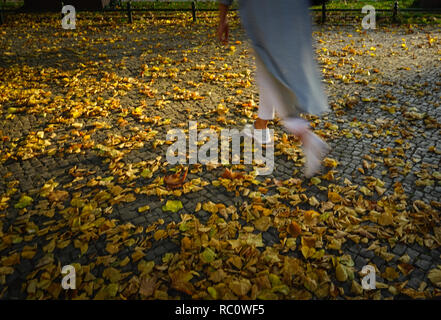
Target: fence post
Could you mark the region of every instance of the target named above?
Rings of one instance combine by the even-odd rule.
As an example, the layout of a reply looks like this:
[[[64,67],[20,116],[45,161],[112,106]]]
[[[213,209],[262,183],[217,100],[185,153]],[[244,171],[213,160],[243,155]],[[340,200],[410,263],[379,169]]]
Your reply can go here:
[[[3,4],[0,4],[0,24],[1,26],[4,22],[3,11]]]
[[[130,0],[127,4],[127,10],[129,23],[133,23],[132,11],[131,10],[131,2]]]
[[[324,0],[322,2],[322,23],[325,23],[326,19],[326,5]]]
[[[395,1],[394,3],[393,12],[393,16],[392,18],[393,22],[397,22],[398,10],[398,1]]]
[[[196,8],[195,3],[193,0],[191,4],[192,6],[192,12],[193,22],[196,22],[197,19],[196,14]]]

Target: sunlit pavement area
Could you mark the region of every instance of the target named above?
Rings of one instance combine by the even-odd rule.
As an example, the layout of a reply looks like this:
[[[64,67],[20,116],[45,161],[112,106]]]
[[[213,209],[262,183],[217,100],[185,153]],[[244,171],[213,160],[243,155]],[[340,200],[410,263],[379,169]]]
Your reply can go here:
[[[233,19],[229,46],[221,46],[214,36],[217,19],[200,16],[197,24],[178,14],[169,19],[138,19],[131,25],[120,21],[119,15],[83,15],[74,30],[62,30],[58,15],[18,15],[0,28],[0,297],[4,299],[165,299],[169,298],[218,299],[379,299],[440,298],[441,292],[441,176],[440,161],[441,31],[437,26],[388,26],[366,31],[357,26],[314,26],[314,43],[331,109],[320,117],[304,116],[332,148],[323,163],[323,170],[310,180],[303,176],[304,158],[300,142],[286,133],[277,119],[269,124],[275,131],[275,167],[271,175],[256,177],[253,165],[169,165],[166,160],[167,132],[175,128],[188,129],[188,121],[197,121],[199,129],[242,128],[256,117],[259,101],[252,50],[237,18]],[[63,290],[61,269],[68,264],[76,268],[76,290]],[[362,289],[362,270],[368,264],[376,269],[376,290]],[[188,167],[188,175],[173,185],[169,184],[171,174]]]

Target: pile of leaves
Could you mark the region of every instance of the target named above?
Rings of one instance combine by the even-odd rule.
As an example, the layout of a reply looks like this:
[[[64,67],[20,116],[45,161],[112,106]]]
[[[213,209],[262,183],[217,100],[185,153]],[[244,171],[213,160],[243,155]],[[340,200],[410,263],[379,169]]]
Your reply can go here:
[[[400,124],[382,117],[366,123],[353,119],[349,124],[352,129],[341,129],[343,118],[336,121],[305,115],[318,134],[331,143],[339,138],[354,139],[395,136],[396,148],[377,148],[362,157],[358,171],[363,183],[356,183],[340,176],[340,161],[329,156],[323,162],[325,171],[309,180],[304,179],[300,170],[304,161],[300,142],[278,129],[275,136],[275,157],[290,165],[292,175],[286,179],[256,176],[257,165],[206,165],[172,166],[165,161],[165,149],[172,143],[164,137],[170,127],[186,127],[189,120],[198,120],[200,129],[209,127],[215,130],[251,123],[256,116],[255,89],[248,45],[240,37],[227,48],[217,45],[214,35],[216,19],[201,16],[199,24],[193,26],[186,15],[163,20],[142,18],[131,26],[121,25],[116,14],[108,20],[86,17],[77,23],[77,31],[60,32],[59,21],[50,14],[37,23],[24,14],[0,32],[3,54],[0,71],[0,136],[2,170],[38,161],[63,170],[53,176],[42,175],[43,182],[26,189],[27,180],[15,170],[5,170],[0,191],[0,298],[23,297],[30,299],[267,299],[358,298],[377,299],[402,295],[415,298],[432,298],[441,295],[441,265],[427,272],[430,283],[423,283],[417,291],[407,285],[415,269],[406,253],[398,256],[391,252],[395,246],[417,244],[430,250],[439,249],[441,244],[440,201],[410,201],[400,181],[391,185],[370,173],[378,166],[385,166],[384,175],[393,178],[410,173],[412,165],[405,153],[413,136],[412,122],[422,123],[427,130],[440,130],[440,125],[434,118],[415,109],[387,105],[397,99],[390,93],[380,97],[339,96],[331,100],[332,112],[339,117],[365,103],[383,100],[382,110],[391,114],[401,111],[407,122]],[[378,69],[366,67],[354,61],[354,57],[375,57],[376,47],[359,46],[351,40],[339,51],[326,49],[326,36],[318,32],[318,57],[328,86],[387,84]],[[378,281],[376,291],[361,288],[361,269],[357,269],[349,247],[362,246],[387,262],[396,261],[395,265],[381,270],[371,261],[382,281]],[[440,185],[441,175],[437,167],[427,166],[417,173],[416,186]],[[140,216],[154,215],[153,204],[159,202],[161,215],[152,223],[125,222],[117,213],[130,209]],[[241,199],[240,203],[228,204],[210,200],[197,201],[195,206],[186,205],[190,196],[195,200],[205,190]],[[62,290],[61,285],[61,267],[72,264],[76,271],[76,290]],[[171,242],[177,248],[154,259],[146,258],[151,250]],[[430,35],[419,45],[439,53],[440,41],[436,35]],[[62,159],[82,159],[86,156],[95,159],[93,163],[75,161],[63,169]],[[395,50],[406,56],[408,46],[404,43]],[[417,96],[426,94],[422,88],[409,88]],[[27,123],[32,130],[18,131],[14,128]],[[271,243],[264,238],[269,233],[278,240]],[[428,152],[439,155],[440,151],[433,146]],[[182,43],[168,43],[181,35]],[[114,56],[105,46],[120,52]],[[233,19],[233,30],[237,29],[238,21]],[[17,36],[23,30],[26,40]],[[202,220],[202,212],[209,214]]]

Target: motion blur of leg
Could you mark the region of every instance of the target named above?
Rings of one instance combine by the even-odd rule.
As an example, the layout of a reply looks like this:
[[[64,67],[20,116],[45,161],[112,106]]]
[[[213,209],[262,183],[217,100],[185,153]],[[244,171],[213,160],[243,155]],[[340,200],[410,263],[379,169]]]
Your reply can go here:
[[[306,157],[305,172],[305,177],[311,177],[319,171],[322,159],[329,152],[330,148],[319,136],[312,132],[309,126],[308,122],[301,118],[288,118],[284,120],[284,125],[290,132],[299,137],[302,142],[305,156]]]
[[[305,175],[309,177],[315,174],[320,168],[321,161],[325,154],[328,152],[329,148],[325,142],[312,132],[307,121],[299,117],[299,112],[292,111],[297,109],[292,106],[297,106],[297,100],[292,91],[287,88],[270,73],[265,66],[260,58],[256,54],[256,81],[258,85],[260,99],[258,117],[254,125],[254,138],[260,143],[269,143],[269,140],[265,140],[266,134],[268,130],[267,125],[268,120],[272,120],[276,113],[283,119],[283,123],[290,133],[298,137],[302,142],[306,158],[305,171]]]
[[[309,177],[318,172],[324,153],[329,149],[325,142],[312,132],[307,122],[299,117],[301,113],[318,115],[330,109],[323,90],[314,56],[312,44],[312,27],[309,12],[310,0],[288,0],[266,1],[239,0],[239,9],[242,23],[255,51],[257,68],[256,77],[260,93],[260,102],[258,118],[254,125],[253,135],[255,142],[268,143],[268,120],[273,119],[275,111],[279,115],[287,129],[293,134],[299,137],[302,142],[306,157],[305,175]],[[229,32],[227,20],[227,11],[233,0],[219,0],[220,21],[218,28],[218,37],[221,42],[227,43]]]
[[[275,113],[275,108],[279,103],[277,85],[274,81],[274,77],[268,72],[259,57],[256,55],[256,79],[259,89],[259,95],[260,99],[258,117],[254,124],[253,137],[259,144],[266,144],[271,142],[271,138],[269,134],[269,130],[267,126],[269,120],[274,119]]]

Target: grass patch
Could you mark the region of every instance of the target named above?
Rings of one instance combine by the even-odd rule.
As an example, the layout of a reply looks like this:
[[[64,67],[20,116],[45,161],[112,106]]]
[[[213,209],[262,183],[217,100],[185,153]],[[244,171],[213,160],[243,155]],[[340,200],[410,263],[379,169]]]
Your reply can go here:
[[[332,0],[327,3],[327,9],[356,9],[360,12],[327,12],[327,23],[345,24],[352,21],[355,23],[359,18],[364,16],[361,12],[362,7],[366,5],[372,5],[377,9],[390,10],[390,12],[378,12],[377,15],[381,23],[391,23],[392,10],[395,0],[360,1],[356,0]],[[441,12],[415,12],[399,11],[398,23],[411,24],[426,24],[441,25]],[[136,9],[155,10],[187,10],[191,9],[191,1],[136,1],[131,4],[132,8]],[[216,1],[204,2],[196,1],[196,10],[218,10],[218,4]],[[418,8],[418,0],[403,0],[399,2],[399,9],[410,8]],[[8,1],[4,2],[0,0],[0,5],[5,9],[16,9],[23,5],[24,1],[14,2]],[[114,9],[126,9],[127,2],[113,1]],[[234,0],[233,8],[238,8],[238,2]],[[320,9],[322,6],[313,6],[312,9]],[[318,22],[320,13],[315,13]],[[135,12],[134,17],[140,13]]]
[[[332,0],[327,3],[327,8],[332,9],[360,9],[366,5],[372,5],[376,9],[392,9],[395,1],[390,0],[382,1],[370,1],[342,0]],[[399,2],[399,8],[411,8],[415,7],[414,4],[414,0],[403,0]],[[312,8],[319,8],[322,6],[315,6]]]

